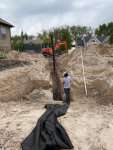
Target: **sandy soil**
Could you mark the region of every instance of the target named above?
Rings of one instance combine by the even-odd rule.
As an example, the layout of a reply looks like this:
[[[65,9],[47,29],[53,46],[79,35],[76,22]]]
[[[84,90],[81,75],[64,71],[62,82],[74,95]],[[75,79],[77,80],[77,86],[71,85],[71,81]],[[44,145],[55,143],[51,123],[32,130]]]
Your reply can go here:
[[[74,89],[78,90],[76,86],[73,86],[74,91],[75,95],[74,99],[75,101],[71,103],[70,107],[66,115],[58,118],[60,122],[65,128],[74,146],[74,150],[113,150],[113,105],[111,104],[105,106],[98,103],[100,100],[98,97],[92,98],[94,97],[82,97],[78,96],[76,97],[77,93]],[[4,102],[0,102],[0,150],[21,150],[20,144],[23,140],[32,130],[35,126],[39,117],[43,114],[45,110],[44,108],[45,104],[56,103],[63,103],[61,102],[53,101],[52,98],[51,90],[45,90],[39,89],[34,91],[28,95],[26,95],[21,99],[17,101]],[[76,77],[75,83],[81,83],[76,81],[81,81],[77,77],[77,73],[79,74],[81,70],[79,66],[75,68],[75,64],[81,64],[81,60],[76,53],[70,55],[69,58],[64,58],[59,61],[63,60],[62,69],[69,60],[67,70],[69,69],[72,74]],[[99,59],[93,59],[91,58],[89,62],[90,55],[84,61],[87,67],[89,64],[89,73],[91,72],[92,64],[99,68],[97,70],[100,71],[99,65],[100,67],[102,63],[105,67],[105,71],[107,72],[108,64],[113,67],[113,58],[109,58],[103,57]],[[45,65],[46,61],[42,56],[36,56],[27,55],[23,53],[20,54],[16,53],[11,53],[10,57],[20,60],[30,60],[33,64],[35,63],[37,64],[37,68]],[[113,47],[105,47],[91,46],[88,50],[86,47],[85,55],[91,53],[91,55],[107,55],[112,56]],[[105,72],[101,78],[101,80],[103,76],[102,89],[106,86],[103,84],[106,80],[106,76]],[[95,70],[92,70],[92,75],[87,74],[87,78],[91,79],[96,77],[93,76]],[[108,82],[109,83],[112,91],[112,75]],[[101,98],[101,102],[103,98],[103,101],[107,100],[105,97]],[[61,70],[61,74],[65,70]],[[107,48],[109,51],[105,52]],[[99,83],[95,86],[98,87]],[[97,75],[98,78],[98,71]],[[81,92],[81,87],[80,90]]]
[[[112,105],[104,106],[97,104],[95,99],[94,99],[90,97],[83,97],[85,98],[76,97],[76,101],[71,103],[70,107],[66,115],[59,118],[60,123],[64,126],[74,146],[74,150],[112,150],[113,148],[113,107]],[[37,91],[37,96],[35,90],[35,95],[31,94],[26,99],[14,102],[14,101],[6,103],[0,102],[0,121],[0,134],[0,149],[3,150],[19,150],[21,141],[30,133],[35,126],[39,117],[42,115],[45,110],[44,105],[48,103],[62,103],[60,102],[56,102],[52,100],[51,90],[46,91],[47,90]]]

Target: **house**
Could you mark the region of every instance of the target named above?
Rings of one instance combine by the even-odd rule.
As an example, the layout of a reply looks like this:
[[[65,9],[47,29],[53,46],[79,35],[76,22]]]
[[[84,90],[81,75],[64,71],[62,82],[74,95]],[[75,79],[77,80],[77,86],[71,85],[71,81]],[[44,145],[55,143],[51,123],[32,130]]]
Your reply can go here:
[[[82,37],[78,37],[76,40],[76,46],[87,46],[93,44],[99,44],[104,43],[108,43],[109,39],[109,36],[84,36]]]
[[[75,47],[76,43],[74,39],[71,44],[71,50],[75,50]]]
[[[4,20],[0,18],[0,50],[11,50],[11,33],[10,28],[15,27],[13,25]]]
[[[42,40],[38,38],[39,39],[26,40],[24,41],[23,48],[25,52],[32,53],[41,53],[43,41]]]

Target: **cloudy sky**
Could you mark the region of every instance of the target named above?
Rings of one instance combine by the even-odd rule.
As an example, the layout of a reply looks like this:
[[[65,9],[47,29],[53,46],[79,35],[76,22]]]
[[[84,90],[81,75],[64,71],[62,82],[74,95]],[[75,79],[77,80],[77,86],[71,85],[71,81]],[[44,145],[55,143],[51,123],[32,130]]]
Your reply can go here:
[[[99,24],[107,23],[113,21],[113,0],[0,0],[0,18],[1,18],[7,21],[15,26],[12,30],[12,35],[20,34],[22,30],[28,34],[33,34],[35,35],[43,30],[53,28],[51,27],[56,27],[66,25],[84,25],[94,27],[92,28],[98,27]]]

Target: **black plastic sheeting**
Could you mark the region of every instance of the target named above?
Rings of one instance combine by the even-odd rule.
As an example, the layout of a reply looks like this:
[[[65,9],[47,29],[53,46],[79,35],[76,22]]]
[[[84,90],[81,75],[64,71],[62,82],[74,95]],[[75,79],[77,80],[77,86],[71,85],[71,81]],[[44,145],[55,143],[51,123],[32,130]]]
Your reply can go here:
[[[64,104],[63,105],[57,104],[48,104],[46,105],[45,106],[46,110],[44,114],[39,118],[37,124],[33,130],[21,144],[23,150],[51,150],[68,149],[72,149],[73,147],[73,146],[67,133],[66,132],[66,131],[59,122],[58,123],[57,117],[64,115],[65,115],[69,107],[68,105]]]

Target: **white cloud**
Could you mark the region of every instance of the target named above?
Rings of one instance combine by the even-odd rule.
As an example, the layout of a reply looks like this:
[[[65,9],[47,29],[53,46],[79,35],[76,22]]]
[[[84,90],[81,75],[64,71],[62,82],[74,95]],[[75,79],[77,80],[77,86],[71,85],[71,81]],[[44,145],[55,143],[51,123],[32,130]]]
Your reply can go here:
[[[85,25],[89,26],[96,27],[100,24],[105,23],[109,23],[107,22],[113,21],[113,11],[112,7],[113,5],[113,1],[111,0],[108,1],[104,0],[97,0],[93,1],[89,0],[1,0],[0,3],[0,17],[4,19],[9,22],[15,26],[12,30],[12,34],[14,35],[16,34],[20,34],[22,30],[27,33],[30,34],[36,34],[42,30],[43,29],[47,29],[63,25]]]

